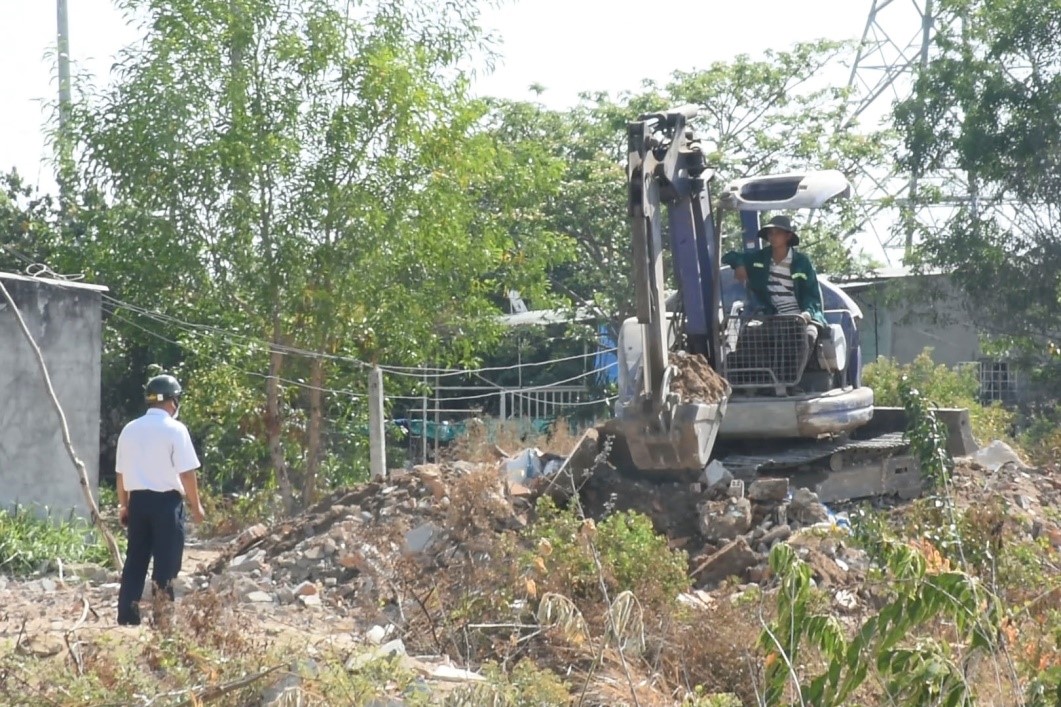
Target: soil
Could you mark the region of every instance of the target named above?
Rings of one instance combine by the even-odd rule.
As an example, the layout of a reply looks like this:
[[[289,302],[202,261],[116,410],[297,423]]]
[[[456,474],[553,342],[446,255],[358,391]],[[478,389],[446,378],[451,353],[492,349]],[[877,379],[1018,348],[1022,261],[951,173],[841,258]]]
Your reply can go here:
[[[729,395],[729,384],[711,368],[703,355],[678,351],[670,353],[670,365],[674,366],[677,370],[671,381],[670,390],[679,395],[682,403],[702,402],[707,403],[717,403]]]

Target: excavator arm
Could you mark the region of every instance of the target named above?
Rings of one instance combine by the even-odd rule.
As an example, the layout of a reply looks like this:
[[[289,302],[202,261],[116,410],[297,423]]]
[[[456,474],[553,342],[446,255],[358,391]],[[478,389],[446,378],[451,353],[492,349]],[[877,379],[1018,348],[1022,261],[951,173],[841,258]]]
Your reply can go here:
[[[716,372],[721,367],[720,310],[720,246],[712,215],[708,188],[715,174],[708,169],[700,144],[688,122],[697,115],[697,106],[685,106],[662,113],[646,114],[628,125],[628,210],[631,226],[633,273],[637,318],[643,333],[643,360],[636,398],[619,411],[620,422],[636,466],[645,470],[685,470],[702,468],[708,461],[726,401],[683,401],[672,393],[670,384],[674,371],[669,362],[668,328],[672,325],[667,315],[663,217],[666,213],[674,273],[681,299],[680,326],[674,346],[689,353],[702,355]]]

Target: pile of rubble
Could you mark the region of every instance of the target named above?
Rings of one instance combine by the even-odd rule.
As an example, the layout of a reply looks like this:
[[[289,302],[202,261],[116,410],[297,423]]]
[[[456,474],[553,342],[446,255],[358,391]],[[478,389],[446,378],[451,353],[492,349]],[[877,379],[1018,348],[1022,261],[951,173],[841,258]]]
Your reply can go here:
[[[384,482],[373,482],[329,496],[301,515],[271,530],[260,524],[247,529],[234,540],[229,549],[190,581],[191,587],[234,592],[245,601],[267,604],[300,604],[308,608],[327,604],[339,607],[376,605],[393,591],[391,584],[401,562],[415,562],[424,571],[450,562],[457,553],[466,552],[477,533],[519,528],[528,522],[529,500],[506,490],[495,465],[457,462],[445,465],[425,464],[408,471],[396,471]],[[474,475],[493,481],[475,500],[455,497],[456,480]]]
[[[685,548],[691,557],[691,574],[697,587],[711,588],[730,576],[755,583],[768,580],[767,552],[777,542],[789,542],[801,529],[842,527],[844,518],[835,516],[807,489],[791,489],[787,479],[759,479],[745,488],[741,481],[706,483],[662,482],[625,478],[594,455],[597,439],[591,434],[572,457],[530,461],[536,451],[499,464],[448,463],[419,465],[406,472],[394,472],[385,482],[373,482],[328,497],[302,515],[271,529],[258,525],[244,531],[216,561],[186,581],[185,591],[204,588],[233,592],[245,603],[318,607],[380,606],[393,597],[396,572],[411,563],[424,573],[449,565],[475,551],[478,538],[507,529],[519,529],[531,521],[534,500],[545,492],[564,498],[578,493],[587,514],[598,518],[615,510],[635,509],[651,517],[659,531],[669,535],[672,546]],[[819,561],[824,573],[836,575],[862,563],[856,552],[839,543],[831,550],[836,570]],[[551,468],[549,473],[526,473],[525,469]],[[469,487],[477,489],[473,497],[467,497]]]
[[[730,478],[720,466],[711,465],[696,483],[642,479],[621,474],[597,456],[598,437],[591,431],[569,458],[526,450],[499,463],[425,464],[329,497],[302,515],[271,529],[259,525],[245,531],[217,561],[189,580],[187,588],[231,589],[245,602],[308,607],[377,606],[391,594],[398,565],[413,563],[425,574],[474,553],[478,537],[507,529],[517,530],[530,522],[535,499],[545,492],[564,499],[577,494],[586,514],[597,519],[613,511],[634,509],[651,517],[658,531],[667,535],[672,546],[687,550],[694,586],[710,590],[729,578],[761,584],[771,579],[766,557],[776,543],[790,543],[813,567],[817,581],[837,585],[858,581],[868,563],[864,554],[847,542],[848,521],[843,510],[827,508],[813,491],[791,485],[788,478],[760,478],[749,484]],[[1044,534],[1061,544],[1061,531],[1043,510],[1061,499],[1061,481],[1009,462],[992,471],[968,459],[955,470],[953,489],[971,500],[1000,495],[1027,513],[1026,531],[1034,536]],[[475,497],[467,497],[468,478],[478,477]]]

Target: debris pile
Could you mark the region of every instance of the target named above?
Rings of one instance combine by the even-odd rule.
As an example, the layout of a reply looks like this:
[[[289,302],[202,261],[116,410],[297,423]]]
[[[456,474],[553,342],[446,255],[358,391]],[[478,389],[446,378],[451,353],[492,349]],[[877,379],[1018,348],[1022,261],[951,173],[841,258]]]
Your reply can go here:
[[[208,585],[217,591],[233,590],[243,601],[316,607],[326,604],[339,607],[378,605],[381,598],[389,600],[396,572],[403,562],[415,562],[425,574],[473,548],[477,534],[522,528],[528,521],[530,489],[513,483],[507,489],[495,465],[455,462],[442,465],[424,464],[407,471],[395,471],[386,482],[373,482],[329,496],[298,517],[271,531],[263,526],[252,526],[233,542],[230,549],[204,570],[207,576],[198,578],[198,588]],[[468,486],[476,486],[475,498],[465,497]]]

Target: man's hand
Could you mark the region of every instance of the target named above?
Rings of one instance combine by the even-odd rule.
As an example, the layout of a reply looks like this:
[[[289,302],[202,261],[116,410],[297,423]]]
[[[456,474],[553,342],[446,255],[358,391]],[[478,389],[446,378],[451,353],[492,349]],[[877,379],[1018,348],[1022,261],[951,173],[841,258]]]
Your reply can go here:
[[[812,319],[811,315],[807,312],[805,311],[800,313],[800,317],[804,320],[806,324],[810,324],[812,320]]]
[[[205,514],[201,503],[197,503],[197,504],[190,506],[190,510],[193,522],[197,524],[202,523],[205,519]]]
[[[119,522],[122,527],[127,527],[128,523],[128,518],[129,512],[127,507],[123,506],[119,508]]]
[[[737,266],[734,270],[734,275],[736,279],[739,283],[744,283],[748,281],[747,269],[743,266]]]

